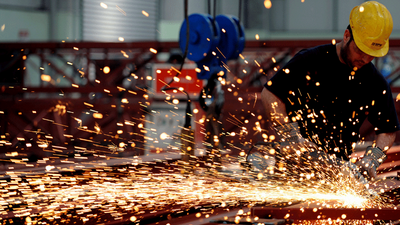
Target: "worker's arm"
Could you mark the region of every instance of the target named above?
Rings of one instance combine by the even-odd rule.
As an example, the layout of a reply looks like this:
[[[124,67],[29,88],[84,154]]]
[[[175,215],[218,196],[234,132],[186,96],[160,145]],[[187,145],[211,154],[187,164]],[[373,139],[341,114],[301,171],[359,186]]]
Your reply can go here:
[[[395,140],[396,136],[396,132],[391,132],[389,133],[382,133],[377,135],[376,140],[376,146],[378,147],[385,152],[392,146]]]
[[[267,113],[266,114],[267,118],[271,121],[274,126],[277,126],[285,124],[289,122],[286,110],[285,104],[275,95],[266,88],[264,87],[261,93],[261,99],[264,107]]]
[[[302,137],[298,123],[290,121],[286,112],[286,107],[283,101],[271,92],[266,88],[264,88],[261,93],[261,97],[263,105],[266,111],[267,120],[268,118],[274,127],[279,143],[280,141],[283,146],[287,146],[283,149],[289,151],[290,154],[290,148],[285,148],[288,146],[292,146],[293,149],[298,149],[302,147],[314,148],[317,149],[317,145],[307,140]]]
[[[367,148],[363,158],[358,162],[357,163],[361,170],[368,174],[371,178],[376,178],[376,171],[379,166],[385,161],[387,157],[385,153],[393,144],[395,140],[396,134],[395,132],[390,132],[388,133],[381,133],[377,135],[376,140],[376,145],[377,146],[373,147],[372,146]]]

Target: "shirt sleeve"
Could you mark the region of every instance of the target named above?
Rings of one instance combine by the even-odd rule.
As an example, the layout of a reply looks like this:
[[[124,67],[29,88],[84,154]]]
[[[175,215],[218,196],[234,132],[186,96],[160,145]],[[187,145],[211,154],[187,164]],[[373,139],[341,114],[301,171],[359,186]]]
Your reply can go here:
[[[281,100],[285,103],[287,111],[290,111],[291,106],[297,104],[296,100],[301,93],[299,93],[302,88],[306,83],[306,78],[310,73],[309,69],[312,61],[312,54],[307,50],[303,50],[298,53],[271,78],[270,80],[265,83],[264,87],[274,94]]]

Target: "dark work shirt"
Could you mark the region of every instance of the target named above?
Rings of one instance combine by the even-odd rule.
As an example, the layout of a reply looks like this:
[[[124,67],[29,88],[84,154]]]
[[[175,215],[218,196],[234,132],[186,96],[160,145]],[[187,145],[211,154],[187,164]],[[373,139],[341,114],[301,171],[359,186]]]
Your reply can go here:
[[[273,93],[285,103],[289,119],[295,118],[301,126],[302,135],[314,142],[327,151],[345,159],[351,154],[355,144],[360,139],[359,130],[366,117],[374,127],[376,134],[399,131],[399,124],[390,87],[384,78],[371,62],[356,71],[339,61],[336,51],[336,46],[329,44],[300,51],[265,84],[266,88]]]

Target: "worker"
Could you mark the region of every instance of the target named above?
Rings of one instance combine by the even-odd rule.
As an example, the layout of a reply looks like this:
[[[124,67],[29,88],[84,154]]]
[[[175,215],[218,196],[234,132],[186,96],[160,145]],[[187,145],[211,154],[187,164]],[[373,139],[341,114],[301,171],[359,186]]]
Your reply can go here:
[[[357,162],[357,166],[371,179],[376,177],[376,170],[386,159],[386,151],[393,145],[399,125],[391,90],[387,82],[371,61],[376,57],[381,57],[387,54],[389,46],[389,38],[393,25],[391,14],[384,5],[375,1],[367,1],[352,9],[349,20],[350,24],[345,31],[341,42],[318,46],[300,51],[265,84],[261,94],[262,101],[267,113],[267,117],[275,128],[277,139],[288,149],[315,149],[341,160],[348,161],[357,143],[360,139],[360,128],[366,118],[373,126],[376,134],[373,144],[367,148],[363,158]]]

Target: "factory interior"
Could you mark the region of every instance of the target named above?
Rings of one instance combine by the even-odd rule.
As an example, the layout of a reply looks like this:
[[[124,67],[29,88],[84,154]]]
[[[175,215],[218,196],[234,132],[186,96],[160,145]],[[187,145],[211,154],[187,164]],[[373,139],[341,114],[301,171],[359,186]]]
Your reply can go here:
[[[343,39],[352,9],[366,1],[358,0],[74,0],[0,0],[0,224],[107,224],[164,225],[273,224],[400,224],[400,180],[400,136],[398,132],[392,146],[386,151],[387,159],[378,166],[376,179],[365,181],[342,173],[339,167],[320,162],[311,169],[300,166],[300,152],[296,162],[288,161],[281,154],[280,143],[260,97],[265,84],[300,50],[321,45],[338,43]],[[388,53],[371,61],[390,86],[396,111],[400,115],[400,15],[400,0],[379,0],[391,13],[393,24]],[[375,144],[376,128],[367,120],[361,125],[358,142],[351,155],[352,163],[361,160],[367,146]]]

